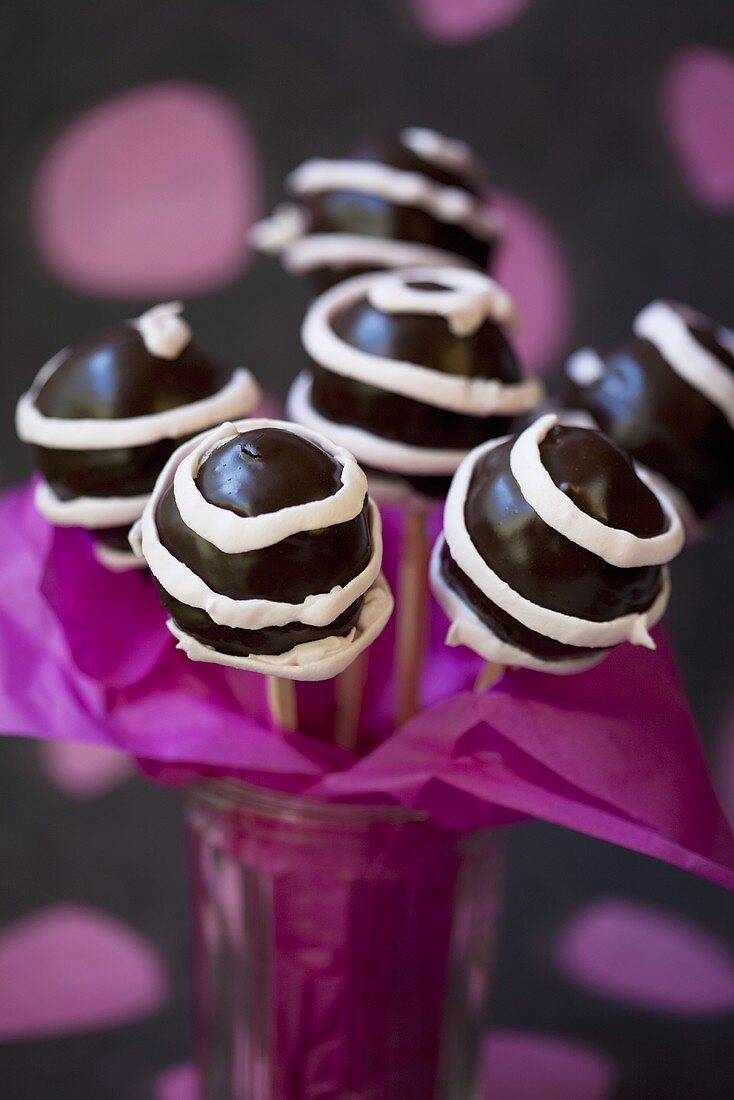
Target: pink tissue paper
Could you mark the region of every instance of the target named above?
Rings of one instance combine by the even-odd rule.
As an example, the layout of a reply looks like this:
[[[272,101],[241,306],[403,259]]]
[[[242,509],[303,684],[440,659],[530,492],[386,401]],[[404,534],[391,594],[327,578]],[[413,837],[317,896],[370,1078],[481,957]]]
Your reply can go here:
[[[429,814],[440,826],[463,831],[537,817],[653,856],[734,889],[734,839],[717,800],[669,649],[659,630],[656,652],[621,646],[593,670],[568,678],[513,671],[482,696],[470,692],[481,663],[472,653],[443,646],[447,620],[432,601],[421,713],[397,731],[391,726],[393,623],[371,649],[359,742],[370,749],[358,758],[328,741],[335,696],[332,684],[298,684],[300,732],[288,735],[272,728],[262,676],[191,662],[174,647],[152,580],[144,570],[113,575],[95,562],[86,532],[52,528],[34,511],[31,486],[9,492],[0,501],[0,522],[6,534],[0,546],[0,732],[104,745],[135,757],[150,776],[163,783],[181,783],[200,776],[236,776],[255,783],[335,801],[400,803]],[[401,536],[401,513],[395,508],[384,509],[386,576],[394,583]],[[439,511],[430,520],[438,530]]]

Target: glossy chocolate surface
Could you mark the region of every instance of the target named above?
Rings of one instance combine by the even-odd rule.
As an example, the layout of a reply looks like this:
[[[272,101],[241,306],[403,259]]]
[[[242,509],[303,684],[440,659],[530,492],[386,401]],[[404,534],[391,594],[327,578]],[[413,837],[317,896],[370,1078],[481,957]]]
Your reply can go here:
[[[121,323],[99,337],[77,344],[61,362],[39,391],[35,403],[43,415],[65,419],[104,419],[150,415],[206,398],[224,387],[231,377],[231,370],[207,355],[193,340],[175,360],[159,358],[149,353],[138,330],[129,324]]]
[[[337,423],[354,425],[388,439],[422,447],[468,449],[511,430],[511,421],[504,417],[474,417],[443,409],[379,388],[380,358],[399,359],[455,376],[474,378],[496,378],[506,383],[520,380],[520,370],[512,349],[499,326],[487,321],[472,336],[458,337],[451,332],[444,318],[428,315],[381,313],[364,298],[335,315],[331,322],[335,333],[348,344],[375,357],[375,386],[331,372],[312,362],[312,404],[320,414]],[[440,284],[418,284],[442,289]]]
[[[192,341],[175,361],[158,358],[148,352],[140,334],[132,325],[122,323],[101,336],[75,346],[41,388],[35,403],[43,415],[64,419],[112,419],[155,414],[209,397],[223,388],[231,378],[231,370],[213,359]],[[183,440],[164,439],[150,444],[105,450],[72,450],[36,447],[37,461],[42,474],[59,498],[66,500],[82,496],[136,496],[150,492],[160,471],[172,452]]]
[[[236,599],[261,599],[300,604],[310,595],[330,591],[335,585],[345,585],[366,568],[372,554],[367,503],[356,519],[318,530],[299,533],[262,549],[239,554],[225,554],[189,529],[182,521],[171,488],[161,498],[155,518],[161,543],[179,560],[183,562],[213,590]],[[341,465],[319,447],[293,433],[271,428],[243,433],[212,452],[200,468],[196,484],[210,503],[245,516],[265,514],[284,507],[332,496],[341,483]],[[213,623],[206,613],[180,603],[161,590],[162,602],[183,629],[205,643],[229,653],[281,653],[299,643],[347,633],[357,621],[362,603],[361,598],[333,623],[320,629],[299,623],[257,631],[236,630]]]
[[[460,226],[440,221],[423,210],[394,203],[376,196],[344,191],[330,191],[297,198],[309,215],[309,233],[345,233],[425,244],[462,256],[481,269],[487,268],[495,243],[481,240]],[[457,172],[448,170],[418,156],[394,135],[383,140],[366,143],[350,152],[347,159],[374,162],[405,171],[418,173],[444,186],[460,188],[479,198],[485,195],[484,182],[480,171]],[[357,269],[326,271],[325,282],[333,284],[356,273]],[[325,288],[319,271],[320,289]]]
[[[627,344],[603,357],[606,370],[600,379],[588,386],[580,386],[567,379],[564,400],[567,406],[588,411],[602,429],[638,461],[660,473],[683,493],[699,515],[704,516],[725,501],[734,499],[734,432],[722,412],[674,371],[653,344],[646,340],[633,337]],[[728,368],[734,371],[734,356],[716,340],[716,326],[700,319],[689,327],[694,336]]]
[[[548,527],[525,501],[509,467],[511,440],[486,453],[475,467],[465,505],[466,528],[478,552],[496,574],[529,601],[561,613],[596,622],[608,621],[629,613],[648,610],[661,589],[661,569],[657,566],[622,569],[611,565]],[[620,527],[644,538],[665,531],[668,523],[654,494],[637,478],[629,460],[623,452],[600,434],[577,428],[554,427],[540,446],[541,458],[553,480],[585,512],[606,525]],[[454,562],[444,561],[443,567],[446,578],[497,635],[541,657],[576,655],[583,651],[540,637],[513,619],[483,595]]]
[[[480,239],[459,225],[440,221],[419,208],[394,203],[378,196],[342,191],[327,191],[307,196],[299,200],[306,209],[309,219],[309,234],[341,233],[411,242],[427,245],[461,256],[480,269],[487,268],[493,249],[493,242]]]
[[[60,500],[69,500],[82,496],[99,497],[144,495],[151,492],[157,477],[171,454],[182,443],[183,439],[165,439],[158,442],[137,447],[82,451],[36,447],[37,466]]]
[[[501,641],[514,646],[539,658],[547,660],[579,659],[597,650],[563,644],[531,630],[488,599],[460,568],[451,556],[445,543],[441,553],[441,574],[446,584],[453,589]]]
[[[265,514],[333,496],[340,488],[342,467],[332,456],[314,443],[291,431],[266,427],[243,432],[214,449],[202,464],[197,474],[196,483],[204,498],[213,505],[230,510],[243,517]]]
[[[402,141],[399,134],[392,134],[377,140],[368,141],[357,147],[349,154],[350,159],[361,160],[386,164],[403,171],[414,172],[425,176],[444,186],[461,188],[468,191],[476,197],[481,197],[485,191],[485,181],[484,174],[477,160],[473,166],[461,170],[448,168],[420,156]]]

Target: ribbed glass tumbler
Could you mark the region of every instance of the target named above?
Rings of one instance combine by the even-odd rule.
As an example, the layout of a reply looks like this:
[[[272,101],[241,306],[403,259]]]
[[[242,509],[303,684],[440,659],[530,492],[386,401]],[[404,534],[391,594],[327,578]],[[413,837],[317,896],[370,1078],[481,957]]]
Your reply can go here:
[[[193,884],[197,1056],[202,1082],[202,1100],[472,1100],[479,1095],[478,1068],[491,981],[502,886],[502,830],[488,830],[462,837],[404,809],[330,804],[235,783],[214,782],[195,785],[187,802]]]

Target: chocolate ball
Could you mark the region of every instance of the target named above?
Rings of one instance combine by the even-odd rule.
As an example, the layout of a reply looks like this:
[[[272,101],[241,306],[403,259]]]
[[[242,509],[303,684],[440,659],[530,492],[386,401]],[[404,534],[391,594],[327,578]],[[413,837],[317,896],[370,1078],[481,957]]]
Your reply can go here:
[[[507,664],[567,671],[590,663],[622,639],[651,645],[647,631],[662,615],[667,598],[667,578],[661,566],[679,551],[683,540],[681,523],[670,502],[640,479],[629,457],[603,434],[588,429],[558,426],[553,415],[542,418],[519,436],[475,450],[455,479],[446,508],[444,535],[433,552],[432,581],[437,598],[452,619],[455,644],[469,644],[488,659]]]
[[[504,328],[513,318],[513,304],[499,287],[480,273],[448,269],[410,270],[362,276],[339,285],[315,301],[306,318],[301,336],[311,365],[296,381],[288,401],[291,418],[323,432],[351,449],[377,480],[403,483],[428,496],[444,496],[458,463],[476,444],[511,431],[514,416],[536,406],[542,396],[542,388],[536,380],[522,380],[520,368]]]
[[[410,128],[358,147],[344,160],[309,160],[289,176],[285,186],[293,202],[253,229],[254,243],[264,251],[280,252],[286,269],[295,274],[311,274],[319,292],[341,280],[373,270],[420,264],[452,264],[486,269],[500,234],[499,220],[488,208],[483,170],[473,152],[466,144],[420,128]]]
[[[195,441],[181,447],[162,474],[141,524],[141,545],[177,634],[189,656],[252,668],[267,670],[257,659],[296,655],[271,669],[276,674],[309,679],[334,649],[340,661],[359,645],[366,631],[380,631],[392,605],[380,575],[381,545],[378,514],[366,495],[366,478],[351,457],[309,433],[277,421],[243,421],[235,428],[228,424],[206,437],[194,452]]]
[[[247,371],[233,371],[212,357],[194,341],[177,303],[155,308],[136,321],[121,323],[99,336],[62,351],[40,374],[17,408],[19,435],[33,444],[44,481],[38,504],[50,522],[87,527],[108,547],[109,564],[118,556],[121,565],[132,556],[120,547],[121,536],[141,513],[144,502],[172,451],[186,438],[227,418],[249,412],[259,398],[259,389]]]
[[[595,423],[639,462],[664,477],[698,517],[706,517],[720,506],[734,499],[734,334],[683,305],[663,301],[651,303],[634,321],[632,338],[604,356],[586,348],[571,358],[566,368],[565,405],[589,415]]]

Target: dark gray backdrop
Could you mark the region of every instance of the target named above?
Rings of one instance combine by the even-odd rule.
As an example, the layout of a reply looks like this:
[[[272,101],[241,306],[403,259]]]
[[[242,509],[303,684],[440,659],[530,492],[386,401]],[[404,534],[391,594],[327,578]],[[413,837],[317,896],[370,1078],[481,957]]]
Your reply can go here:
[[[262,149],[268,203],[279,197],[281,177],[306,155],[338,153],[363,135],[416,121],[464,137],[482,151],[495,181],[542,212],[564,243],[576,293],[577,321],[572,343],[615,340],[642,303],[659,294],[688,300],[724,322],[734,322],[731,294],[734,223],[696,205],[682,182],[660,126],[658,91],[663,68],[678,48],[696,42],[734,49],[734,21],[730,0],[536,0],[522,17],[500,32],[459,46],[434,43],[419,30],[402,0],[318,0],[272,4],[243,0],[73,0],[17,0],[4,8],[0,64],[2,127],[0,311],[3,482],[25,478],[30,460],[12,433],[13,404],[42,362],[66,342],[140,311],[145,302],[97,299],[67,290],[44,271],[31,245],[26,220],[27,191],[43,150],[64,125],[95,102],[126,88],[163,78],[188,78],[222,89],[245,109]],[[144,1097],[153,1072],[187,1054],[186,931],[182,917],[184,884],[177,799],[135,782],[91,805],[72,804],[50,791],[37,770],[33,748],[8,742],[0,747],[0,916],[7,921],[51,900],[77,899],[116,911],[149,934],[165,953],[175,977],[175,1001],[165,1013],[143,1024],[84,1037],[0,1047],[0,1094],[17,1098]],[[734,903],[723,892],[645,859],[537,824],[516,831],[496,1012],[499,1022],[587,1038],[614,1054],[622,1071],[619,1099],[734,1095],[731,1016],[704,1022],[670,1020],[611,1007],[568,985],[553,968],[548,948],[562,920],[589,897],[614,892],[668,906],[733,939]],[[724,707],[732,696],[734,590],[729,580],[734,541],[734,515],[724,518],[709,541],[691,549],[676,566],[674,600],[668,621],[712,759]],[[264,261],[218,294],[189,301],[193,326],[227,359],[247,362],[271,388],[283,392],[300,356],[295,335],[306,292]]]

